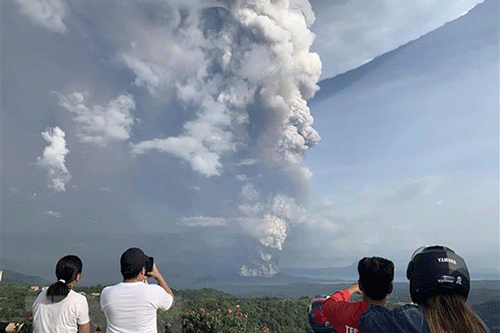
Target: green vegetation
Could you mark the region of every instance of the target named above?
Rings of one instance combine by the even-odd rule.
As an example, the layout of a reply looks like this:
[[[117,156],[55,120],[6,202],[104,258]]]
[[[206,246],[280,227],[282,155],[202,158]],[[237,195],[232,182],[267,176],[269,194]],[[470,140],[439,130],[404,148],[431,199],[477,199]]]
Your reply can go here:
[[[15,321],[24,322],[31,309],[31,305],[28,306],[28,302],[35,298],[30,296],[38,294],[35,292],[30,292],[28,287],[24,286],[20,286],[0,285],[0,319],[2,322],[7,321]]]
[[[183,298],[182,305],[183,312],[182,316],[183,332],[190,333],[215,332],[262,332],[297,333],[312,332],[309,326],[306,313],[310,300],[309,296],[298,299],[285,299],[269,297],[263,297],[251,299],[238,299],[233,296],[217,297],[216,291],[210,290],[216,297],[190,299]]]
[[[169,311],[158,311],[158,322],[159,332],[182,333],[259,333],[263,332],[290,333],[312,333],[308,323],[306,312],[311,298],[310,291],[303,297],[262,297],[247,298],[212,289],[204,289],[192,290],[175,290],[176,300],[174,305]],[[28,286],[0,285],[0,321],[30,322],[28,316],[31,311],[31,305],[40,291],[31,291]],[[486,281],[474,284],[470,294],[469,300],[475,310],[490,328],[493,333],[500,333],[500,287],[496,281]],[[76,292],[84,292],[88,301],[91,320],[95,323],[94,328],[98,327],[105,332],[106,321],[99,305],[99,296],[103,286],[94,287],[77,287]],[[407,302],[409,298],[406,284],[396,284],[395,289],[389,300],[390,305],[400,302]],[[330,293],[344,286],[342,285],[331,286]],[[294,286],[289,286],[291,293],[296,293]]]

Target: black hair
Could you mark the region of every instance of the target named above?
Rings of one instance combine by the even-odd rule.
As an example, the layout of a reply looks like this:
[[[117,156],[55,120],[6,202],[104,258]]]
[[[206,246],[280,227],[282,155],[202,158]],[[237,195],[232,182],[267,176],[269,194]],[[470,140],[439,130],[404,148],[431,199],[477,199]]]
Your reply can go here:
[[[373,257],[369,258],[365,257],[359,261],[358,266],[359,281],[362,286],[364,294],[372,300],[382,300],[391,292],[393,277],[394,279],[394,264],[390,260],[378,257]]]
[[[131,269],[124,271],[125,270],[121,270],[121,273],[124,279],[125,280],[132,279],[138,276],[140,273],[142,269],[142,267],[138,269],[129,268]],[[145,267],[144,265],[143,267]]]
[[[75,280],[78,274],[82,272],[82,268],[83,264],[80,258],[74,255],[69,255],[62,258],[57,262],[56,269],[55,273],[58,280],[57,282],[49,286],[46,293],[47,298],[53,302],[58,302],[64,299],[69,293],[70,289],[68,286],[69,283]]]

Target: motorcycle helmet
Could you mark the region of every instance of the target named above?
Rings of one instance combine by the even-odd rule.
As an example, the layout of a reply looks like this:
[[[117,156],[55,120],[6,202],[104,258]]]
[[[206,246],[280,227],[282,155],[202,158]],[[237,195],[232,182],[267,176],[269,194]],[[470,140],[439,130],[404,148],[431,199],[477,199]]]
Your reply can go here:
[[[463,258],[458,255],[452,250],[444,246],[429,246],[417,249],[413,254],[407,268],[406,275],[410,282],[410,293],[412,301],[417,304],[421,304],[430,296],[442,293],[450,293],[460,295],[467,299],[470,288],[470,278],[468,269]]]

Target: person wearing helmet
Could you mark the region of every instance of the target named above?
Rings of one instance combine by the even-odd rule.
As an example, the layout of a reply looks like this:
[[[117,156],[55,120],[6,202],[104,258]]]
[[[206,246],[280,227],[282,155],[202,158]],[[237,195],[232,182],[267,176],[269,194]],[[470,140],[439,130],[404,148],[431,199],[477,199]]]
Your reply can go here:
[[[470,277],[465,261],[452,250],[443,246],[431,246],[417,249],[412,256],[407,269],[406,275],[410,282],[410,293],[413,303],[391,310],[384,307],[373,305],[360,316],[359,323],[361,329],[364,333],[391,332],[424,333],[457,333],[461,332],[476,333],[490,333],[488,329],[466,302],[470,288]]]
[[[361,314],[369,308],[370,304],[374,304],[385,305],[387,295],[391,293],[393,288],[394,268],[394,264],[389,260],[378,257],[365,258],[359,261],[358,266],[359,280],[348,288],[337,291],[330,297],[317,297],[312,300],[309,310],[309,320],[311,327],[316,333],[337,332],[356,333],[360,332],[358,323],[358,319]],[[351,296],[356,293],[363,295],[362,301],[356,302],[349,302]]]

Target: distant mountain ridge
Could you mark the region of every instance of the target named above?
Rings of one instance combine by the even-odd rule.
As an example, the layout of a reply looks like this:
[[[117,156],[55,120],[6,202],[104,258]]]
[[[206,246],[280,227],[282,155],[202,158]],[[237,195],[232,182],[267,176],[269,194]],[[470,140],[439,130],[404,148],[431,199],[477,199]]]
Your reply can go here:
[[[195,280],[192,284],[194,286],[206,286],[204,287],[222,285],[252,285],[256,286],[275,285],[286,285],[294,283],[324,283],[328,282],[330,283],[343,281],[340,279],[323,279],[319,277],[315,278],[306,276],[294,276],[281,272],[271,277],[246,277],[235,273],[231,274],[209,275]]]
[[[348,280],[357,279],[357,262],[345,267],[336,267],[314,268],[282,268],[281,271],[289,275],[297,277],[315,277],[319,279],[338,280]]]
[[[37,276],[31,276],[8,270],[3,269],[3,276],[0,284],[21,285],[38,285],[47,286],[51,284],[52,282]]]
[[[295,277],[310,278],[312,282],[320,280],[327,281],[355,281],[358,279],[357,262],[350,265],[343,267],[308,268],[282,268],[281,271],[292,278]],[[479,272],[471,271],[470,276],[472,280],[500,280],[500,272],[493,273],[491,272]],[[395,270],[394,275],[394,280],[397,282],[406,282],[407,280],[405,270]],[[305,281],[296,281],[299,282],[307,282]]]

